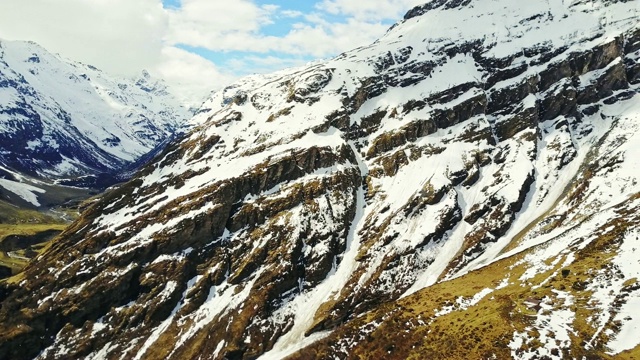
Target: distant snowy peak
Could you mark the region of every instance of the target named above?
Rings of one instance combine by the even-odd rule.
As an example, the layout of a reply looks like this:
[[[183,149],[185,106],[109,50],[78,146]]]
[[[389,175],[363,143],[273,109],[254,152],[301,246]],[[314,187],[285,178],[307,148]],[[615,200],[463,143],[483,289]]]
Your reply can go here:
[[[136,79],[119,78],[109,75],[93,66],[67,60],[52,54],[34,42],[0,41],[0,164],[18,171],[43,178],[57,178],[119,172],[125,167],[169,140],[191,115],[190,111],[181,104],[162,80],[154,79],[146,70]]]

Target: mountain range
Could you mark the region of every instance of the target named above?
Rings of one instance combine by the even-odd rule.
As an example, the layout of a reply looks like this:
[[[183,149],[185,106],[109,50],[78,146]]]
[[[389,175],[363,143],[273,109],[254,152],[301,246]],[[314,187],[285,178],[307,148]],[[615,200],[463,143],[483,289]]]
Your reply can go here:
[[[33,206],[41,206],[38,197],[47,197],[46,191],[38,185],[38,181],[85,188],[103,188],[126,178],[146,156],[166,144],[192,115],[191,110],[180,103],[162,80],[154,79],[145,70],[138,78],[130,79],[109,75],[93,66],[67,60],[49,52],[34,42],[10,41],[1,40],[0,45],[0,185],[9,196],[18,197]]]
[[[640,29],[638,0],[434,0],[413,9],[376,42],[331,59],[267,75],[250,76],[212,95],[187,124],[188,130],[166,146],[130,180],[101,196],[20,274],[0,283],[0,358],[21,359],[485,359],[580,359],[639,358],[640,255]],[[115,130],[114,153],[127,158],[119,146],[129,139]],[[109,136],[90,139],[107,154]]]

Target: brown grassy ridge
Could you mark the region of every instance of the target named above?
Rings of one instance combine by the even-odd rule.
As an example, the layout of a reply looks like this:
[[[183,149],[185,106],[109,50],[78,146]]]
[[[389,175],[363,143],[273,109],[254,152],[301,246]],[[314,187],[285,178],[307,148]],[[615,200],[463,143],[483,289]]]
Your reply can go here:
[[[581,238],[570,247],[576,259],[567,268],[562,267],[567,254],[545,261],[548,269],[525,281],[518,280],[529,266],[523,259],[544,244],[449,281],[439,283],[400,300],[384,304],[374,311],[352,320],[335,330],[330,336],[291,356],[290,359],[331,358],[338,354],[355,359],[454,359],[511,358],[511,351],[508,346],[515,332],[528,332],[529,338],[521,350],[534,352],[543,344],[536,338],[539,333],[533,326],[537,317],[545,314],[544,310],[533,308],[527,303],[533,300],[543,300],[557,309],[569,309],[576,315],[571,325],[570,346],[554,350],[563,358],[639,359],[640,346],[612,357],[608,355],[606,345],[610,339],[603,331],[599,333],[590,319],[601,311],[609,312],[605,329],[617,330],[613,321],[616,309],[602,309],[595,304],[588,286],[599,272],[616,272],[610,262],[616,254],[623,234],[633,223],[620,218],[612,220],[600,229],[615,225],[615,231],[601,232],[583,249],[578,248]],[[457,299],[469,299],[485,288],[495,289],[475,305],[436,317],[437,311],[455,303]],[[569,304],[553,290],[569,294],[573,299],[573,304]],[[495,288],[506,278],[509,284],[501,289]],[[592,346],[587,349],[584,344],[592,339]],[[638,279],[627,279],[627,283],[636,283]]]

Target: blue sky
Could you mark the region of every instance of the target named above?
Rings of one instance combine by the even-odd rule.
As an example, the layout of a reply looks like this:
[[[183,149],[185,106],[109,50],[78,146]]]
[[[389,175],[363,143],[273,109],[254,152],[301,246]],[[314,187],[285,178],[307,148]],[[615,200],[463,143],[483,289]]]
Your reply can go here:
[[[238,75],[244,75],[252,72],[252,69],[236,69],[232,64],[247,58],[266,57],[279,57],[297,60],[301,62],[307,62],[315,59],[311,56],[299,56],[291,58],[287,57],[287,55],[277,51],[264,52],[211,50],[204,47],[194,46],[179,43],[175,45],[181,49],[194,53],[212,62],[221,68],[226,69]],[[260,34],[267,36],[282,37],[287,35],[292,29],[294,25],[301,20],[296,17],[276,16],[272,23],[264,25],[260,29]],[[314,7],[315,3],[311,1],[289,0],[270,1],[260,0],[253,2],[259,6],[277,5],[285,10],[307,14],[315,11]],[[167,9],[180,9],[182,4],[182,0],[162,0],[163,6]]]
[[[210,61],[221,71],[236,76],[273,71],[280,68],[298,65],[320,58],[329,57],[349,49],[349,45],[356,47],[373,40],[382,34],[384,30],[398,20],[400,15],[409,8],[408,4],[411,0],[395,0],[377,1],[380,3],[391,4],[397,11],[382,13],[378,17],[364,16],[352,10],[340,11],[340,0],[309,1],[291,0],[251,0],[256,7],[268,10],[268,19],[260,23],[259,27],[249,32],[254,37],[268,39],[276,43],[275,39],[286,39],[288,35],[301,31],[324,30],[330,38],[333,34],[329,28],[338,24],[345,28],[354,27],[354,31],[358,31],[358,24],[365,24],[370,33],[366,34],[360,32],[358,37],[351,36],[354,40],[351,45],[347,40],[345,46],[328,47],[321,51],[310,51],[301,47],[298,52],[290,49],[283,50],[281,45],[261,50],[217,48],[196,43],[183,39],[175,39],[175,47],[200,56]],[[163,0],[164,8],[177,13],[183,9],[183,0]],[[327,8],[327,4],[336,4],[337,10]],[[326,38],[319,41],[327,42]],[[377,2],[370,1],[370,5]],[[314,41],[310,36],[309,41]]]

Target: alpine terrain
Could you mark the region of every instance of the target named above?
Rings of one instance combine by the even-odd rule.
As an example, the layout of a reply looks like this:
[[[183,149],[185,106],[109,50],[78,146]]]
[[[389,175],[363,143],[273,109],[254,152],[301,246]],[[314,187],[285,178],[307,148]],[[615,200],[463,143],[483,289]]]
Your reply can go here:
[[[146,71],[137,79],[125,79],[111,76],[92,66],[66,60],[49,52],[33,42],[0,41],[0,177],[14,184],[1,184],[8,192],[32,194],[37,198],[37,190],[15,184],[20,182],[19,175],[44,180],[56,180],[60,183],[84,187],[103,187],[114,183],[114,177],[122,175],[123,171],[145,155],[167,142],[185,121],[191,116],[189,110],[181,104],[162,81],[153,79]],[[24,195],[24,199],[35,205],[35,201]],[[18,179],[8,174],[18,172]]]
[[[76,216],[82,201],[116,183],[128,179],[136,169],[149,160],[166,144],[192,115],[171,93],[163,81],[154,79],[145,71],[138,79],[127,79],[110,76],[92,66],[69,61],[50,53],[33,42],[0,41],[0,279],[15,274]]]
[[[411,10],[377,42],[328,60],[268,75],[250,76],[213,95],[193,117],[190,132],[172,142],[130,181],[105,194],[18,275],[3,282],[0,291],[0,358],[7,359],[486,359],[640,358],[640,171],[640,0],[433,0]],[[113,129],[114,139],[96,130],[90,138],[105,159],[125,158],[131,137]],[[30,140],[34,151],[48,141],[45,134]],[[100,75],[83,69],[92,80]]]

